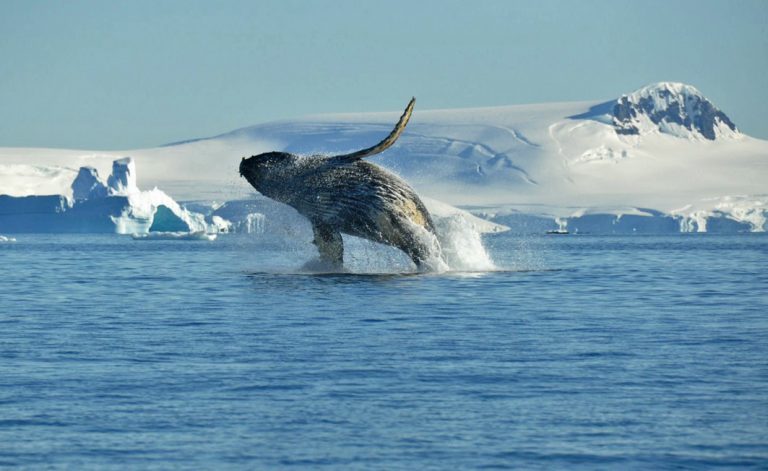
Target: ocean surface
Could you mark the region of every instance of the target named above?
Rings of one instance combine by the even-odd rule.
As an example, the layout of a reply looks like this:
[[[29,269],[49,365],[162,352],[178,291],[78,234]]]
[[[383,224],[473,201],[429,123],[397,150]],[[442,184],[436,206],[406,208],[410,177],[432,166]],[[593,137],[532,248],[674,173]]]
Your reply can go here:
[[[487,235],[485,243],[498,271],[431,274],[402,273],[408,266],[396,255],[362,243],[348,251],[351,270],[366,273],[310,274],[299,269],[312,252],[246,235],[221,236],[217,241],[137,241],[118,235],[17,235],[17,242],[0,244],[0,467],[92,469],[591,469],[768,469],[768,235],[573,236]]]

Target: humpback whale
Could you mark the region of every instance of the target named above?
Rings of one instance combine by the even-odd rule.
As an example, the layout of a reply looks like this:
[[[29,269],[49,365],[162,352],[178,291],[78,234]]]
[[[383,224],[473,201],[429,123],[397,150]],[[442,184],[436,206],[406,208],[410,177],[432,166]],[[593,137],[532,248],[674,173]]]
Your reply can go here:
[[[441,249],[435,234],[434,223],[427,209],[414,190],[400,177],[364,159],[382,152],[394,144],[405,128],[411,116],[415,102],[413,97],[390,134],[374,146],[347,154],[328,156],[319,155],[301,156],[284,152],[269,152],[242,159],[238,171],[256,190],[265,196],[294,208],[311,222],[314,235],[313,243],[317,246],[322,264],[340,268],[343,264],[343,233],[396,247],[408,255],[419,270],[428,269],[442,262]]]

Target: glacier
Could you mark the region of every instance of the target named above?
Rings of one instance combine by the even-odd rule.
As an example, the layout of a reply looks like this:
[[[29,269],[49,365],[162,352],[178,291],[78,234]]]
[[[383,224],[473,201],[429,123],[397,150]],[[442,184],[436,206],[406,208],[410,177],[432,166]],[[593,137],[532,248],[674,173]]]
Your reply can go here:
[[[768,142],[742,133],[729,117],[692,85],[660,81],[608,101],[536,104],[448,110],[418,110],[397,144],[387,152],[370,160],[404,177],[422,195],[520,232],[542,232],[564,226],[572,232],[609,233],[693,232],[765,232],[768,215]],[[387,134],[400,112],[329,114],[245,127],[225,134],[146,149],[107,151],[56,149],[0,148],[0,232],[16,232],[8,221],[27,217],[34,204],[40,204],[44,214],[91,215],[106,211],[111,216],[93,229],[148,233],[160,206],[159,220],[171,215],[192,231],[266,233],[298,222],[297,217],[264,201],[236,174],[240,158],[271,150],[301,153],[342,153],[368,146]],[[130,155],[134,167],[120,166],[127,174],[116,173],[112,163]],[[28,197],[43,198],[35,203],[21,201]],[[147,192],[133,191],[139,187],[156,188]],[[104,183],[96,176],[110,173]],[[9,207],[5,204],[10,196],[16,200]],[[110,198],[124,198],[120,204]]]

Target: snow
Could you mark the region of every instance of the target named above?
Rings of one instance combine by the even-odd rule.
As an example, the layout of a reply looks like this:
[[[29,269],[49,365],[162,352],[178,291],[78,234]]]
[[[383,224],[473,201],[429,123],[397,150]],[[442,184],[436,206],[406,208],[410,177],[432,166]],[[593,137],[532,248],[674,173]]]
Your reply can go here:
[[[54,165],[30,165],[22,162],[35,159],[35,154],[31,153],[32,157],[20,159],[17,163],[3,163],[4,159],[0,159],[0,194],[12,196],[46,195],[55,194],[71,195],[71,189],[68,187],[78,173],[73,169]]]
[[[550,229],[556,229],[555,217],[567,218],[570,230],[576,220],[602,221],[610,231],[635,221],[634,229],[642,230],[642,221],[685,230],[704,230],[710,218],[732,221],[739,230],[765,231],[768,214],[764,195],[768,194],[768,142],[741,134],[716,119],[715,140],[707,139],[668,120],[637,135],[618,134],[611,114],[614,101],[523,105],[451,110],[418,110],[395,147],[369,160],[396,173],[412,184],[421,196],[453,206],[469,207],[476,214],[498,214],[497,222],[518,220],[521,215],[548,220]],[[305,153],[342,153],[372,145],[387,134],[401,113],[397,112],[323,115],[246,127],[226,134],[155,148],[108,152],[72,150],[0,148],[0,194],[15,196],[62,195],[66,200],[73,198],[72,183],[81,167],[93,167],[92,179],[83,181],[83,188],[97,180],[99,174],[112,175],[107,184],[111,196],[128,198],[128,204],[112,218],[120,233],[147,232],[160,205],[166,207],[191,230],[268,232],[301,220],[299,215],[281,215],[265,205],[237,172],[240,158],[272,150]],[[629,100],[652,99],[656,111],[667,112],[675,98],[685,113],[699,109],[706,98],[692,86],[662,81],[625,95]],[[192,212],[176,201],[217,201],[219,206]],[[503,207],[515,211],[503,216]],[[56,202],[45,200],[49,210]],[[139,192],[138,187],[157,189]],[[486,231],[475,221],[477,231]],[[257,203],[234,203],[239,200]]]

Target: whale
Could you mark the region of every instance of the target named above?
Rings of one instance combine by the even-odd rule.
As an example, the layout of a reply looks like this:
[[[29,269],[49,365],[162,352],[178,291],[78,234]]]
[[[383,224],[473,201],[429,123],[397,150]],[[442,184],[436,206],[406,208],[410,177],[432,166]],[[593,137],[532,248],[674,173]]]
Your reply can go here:
[[[391,132],[382,140],[371,147],[341,155],[298,155],[286,152],[268,152],[241,159],[239,173],[262,195],[292,207],[311,222],[314,237],[312,242],[318,248],[320,265],[336,268],[343,267],[344,247],[342,233],[395,247],[405,253],[421,271],[428,270],[440,265],[442,258],[440,245],[436,236],[434,222],[424,204],[412,187],[397,175],[365,159],[385,151],[397,141],[411,118],[415,102],[412,98]]]

